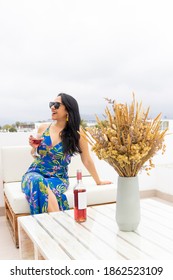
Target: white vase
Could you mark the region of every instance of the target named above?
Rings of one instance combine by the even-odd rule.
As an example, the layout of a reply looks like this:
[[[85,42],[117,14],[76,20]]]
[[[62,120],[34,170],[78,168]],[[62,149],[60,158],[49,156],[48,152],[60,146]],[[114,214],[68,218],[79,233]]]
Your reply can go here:
[[[138,178],[137,176],[133,177],[120,177],[119,175],[118,180],[117,196],[116,203],[116,220],[120,230],[123,231],[133,231],[137,228],[140,221],[140,202],[139,187]]]

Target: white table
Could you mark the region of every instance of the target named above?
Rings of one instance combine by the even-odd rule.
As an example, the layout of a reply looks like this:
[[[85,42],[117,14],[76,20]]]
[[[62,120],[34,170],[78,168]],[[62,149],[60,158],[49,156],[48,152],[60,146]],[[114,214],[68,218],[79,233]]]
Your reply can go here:
[[[118,230],[115,218],[115,204],[110,204],[88,207],[87,212],[88,213],[86,222],[79,224],[74,221],[73,214],[73,210],[66,211],[47,214],[42,214],[31,216],[27,216],[18,218],[19,228],[19,246],[21,259],[43,259],[62,260],[69,259],[82,260],[86,259],[90,260],[95,259],[110,259],[114,260],[133,259],[173,259],[173,239],[171,235],[173,231],[170,232],[170,220],[167,221],[168,231],[166,236],[166,229],[165,220],[169,212],[161,211],[165,217],[158,215],[158,224],[156,217],[152,218],[153,213],[151,208],[158,212],[158,202],[150,200],[142,200],[141,207],[142,216],[140,226],[136,232],[122,232]],[[171,210],[170,219],[172,213],[172,206]]]

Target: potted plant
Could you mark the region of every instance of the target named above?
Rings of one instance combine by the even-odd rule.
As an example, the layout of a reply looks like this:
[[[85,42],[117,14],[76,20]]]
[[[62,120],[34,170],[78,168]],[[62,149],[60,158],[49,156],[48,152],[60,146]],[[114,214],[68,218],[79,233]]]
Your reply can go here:
[[[138,174],[141,169],[145,169],[148,173],[154,166],[152,159],[155,154],[160,150],[164,153],[165,149],[164,138],[167,130],[160,131],[160,127],[161,113],[153,119],[148,119],[149,111],[148,107],[146,111],[142,107],[142,103],[135,102],[135,97],[133,93],[133,99],[130,105],[117,103],[115,100],[106,99],[108,103],[112,105],[112,111],[106,106],[105,113],[105,120],[101,120],[96,116],[97,124],[95,127],[89,127],[83,130],[82,136],[91,144],[93,150],[99,159],[103,159],[111,165],[119,175],[118,180],[116,211],[116,219],[120,230],[131,231],[136,229],[140,220],[140,203],[138,181]]]

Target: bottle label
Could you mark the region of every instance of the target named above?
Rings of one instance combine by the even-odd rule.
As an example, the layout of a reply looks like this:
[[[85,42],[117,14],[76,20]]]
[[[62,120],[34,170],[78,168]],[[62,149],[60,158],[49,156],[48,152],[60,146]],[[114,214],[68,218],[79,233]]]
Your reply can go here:
[[[78,195],[78,209],[86,209],[87,207],[87,199],[86,192],[79,192]]]

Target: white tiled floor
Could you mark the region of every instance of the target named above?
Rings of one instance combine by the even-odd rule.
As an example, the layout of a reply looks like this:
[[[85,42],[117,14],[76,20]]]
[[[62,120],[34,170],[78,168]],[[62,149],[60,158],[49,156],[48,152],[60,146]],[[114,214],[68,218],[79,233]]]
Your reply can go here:
[[[16,248],[12,239],[12,237],[10,233],[9,229],[7,225],[6,219],[3,215],[1,218],[0,216],[0,260],[9,260],[7,259],[13,260],[20,259],[19,256],[19,249]]]

